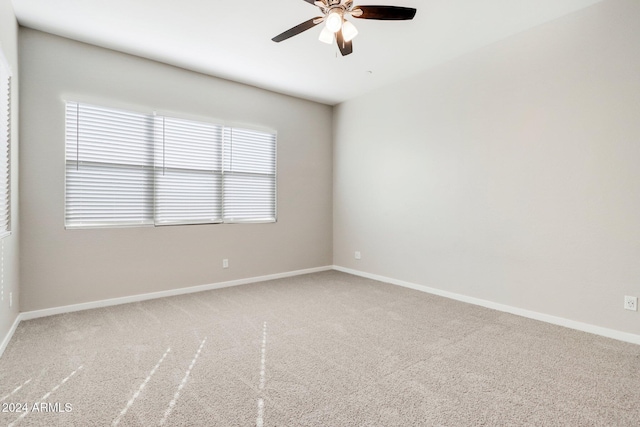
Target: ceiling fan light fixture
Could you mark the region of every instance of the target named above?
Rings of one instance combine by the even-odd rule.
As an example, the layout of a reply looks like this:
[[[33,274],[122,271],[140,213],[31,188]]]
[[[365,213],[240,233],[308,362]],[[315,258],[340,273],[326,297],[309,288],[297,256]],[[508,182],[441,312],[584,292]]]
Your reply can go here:
[[[310,29],[323,22],[326,22],[319,36],[320,41],[329,44],[336,42],[342,56],[350,55],[353,51],[352,41],[359,32],[353,24],[344,18],[349,17],[361,19],[384,20],[388,21],[409,20],[413,19],[417,11],[413,8],[394,6],[353,6],[353,0],[303,0],[319,8],[322,15],[303,22],[272,38],[274,42],[279,43]]]
[[[343,37],[346,42],[348,42],[352,40],[357,36],[358,32],[358,31],[354,25],[350,22],[346,20],[345,20],[342,26],[342,31]]]
[[[325,26],[322,30],[319,36],[319,40],[324,43],[329,44],[333,44],[334,40],[334,33],[331,31]]]
[[[342,26],[343,20],[342,14],[340,13],[338,9],[334,9],[328,14],[325,21],[327,29],[333,33],[335,33],[340,30]]]

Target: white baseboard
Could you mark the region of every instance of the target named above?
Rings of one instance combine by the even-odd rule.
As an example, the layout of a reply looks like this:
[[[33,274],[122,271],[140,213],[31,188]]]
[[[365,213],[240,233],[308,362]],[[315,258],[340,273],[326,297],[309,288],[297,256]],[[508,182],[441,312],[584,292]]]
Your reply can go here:
[[[20,313],[16,318],[12,326],[0,344],[0,356],[1,358],[4,352],[15,332],[18,326],[18,325],[22,319]]]
[[[633,334],[593,325],[568,319],[497,303],[490,301],[425,286],[391,278],[334,265],[333,269],[342,272],[420,291],[456,300],[492,309],[565,327],[635,344],[640,344],[640,335]]]
[[[187,294],[259,282],[330,270],[332,266],[319,267],[261,276],[190,287],[130,296],[77,304],[32,311],[24,312],[19,315],[19,320],[27,320],[54,315],[129,303],[172,296]]]
[[[20,321],[60,314],[147,300],[229,287],[330,270],[334,270],[396,285],[476,305],[577,330],[640,345],[640,335],[628,333],[571,320],[542,313],[536,312],[450,292],[413,283],[334,265],[287,272],[210,284],[110,299],[20,313],[9,331],[0,344],[0,358],[12,337]]]

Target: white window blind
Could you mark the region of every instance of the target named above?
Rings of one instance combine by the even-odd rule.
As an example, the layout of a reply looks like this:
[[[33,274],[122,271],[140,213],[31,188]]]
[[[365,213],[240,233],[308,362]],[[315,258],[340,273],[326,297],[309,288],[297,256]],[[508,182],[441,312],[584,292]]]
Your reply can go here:
[[[10,233],[11,227],[11,220],[10,163],[11,131],[11,71],[2,51],[0,49],[0,237],[6,236]]]
[[[224,197],[223,205],[225,222],[275,221],[276,217],[276,135],[272,133],[260,132],[251,130],[232,128],[225,128],[223,191]]]
[[[276,216],[276,133],[226,127],[211,123],[129,112],[71,102],[67,102],[66,110],[66,227],[116,226],[154,224],[159,225],[192,224],[231,222],[275,222]]]
[[[140,225],[153,224],[153,116],[149,115],[68,102],[66,108],[66,223],[68,227]]]
[[[190,121],[166,117],[156,117],[155,148],[156,169],[155,190],[155,224],[213,223],[222,221],[221,198],[222,200],[221,173],[222,145],[222,126],[213,124]]]

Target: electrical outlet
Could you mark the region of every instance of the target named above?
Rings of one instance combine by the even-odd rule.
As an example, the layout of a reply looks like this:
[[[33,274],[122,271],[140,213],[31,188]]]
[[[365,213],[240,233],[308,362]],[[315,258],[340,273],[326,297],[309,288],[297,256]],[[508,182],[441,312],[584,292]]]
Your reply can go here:
[[[229,267],[229,263],[228,259],[223,259],[222,264],[223,268],[227,268]]]
[[[10,299],[10,309],[12,306],[12,292],[9,293]]]
[[[361,252],[359,251],[355,251],[355,259],[360,260],[361,258]]]
[[[624,308],[628,310],[635,311],[637,311],[638,307],[637,302],[637,297],[631,296],[625,296],[624,299]]]

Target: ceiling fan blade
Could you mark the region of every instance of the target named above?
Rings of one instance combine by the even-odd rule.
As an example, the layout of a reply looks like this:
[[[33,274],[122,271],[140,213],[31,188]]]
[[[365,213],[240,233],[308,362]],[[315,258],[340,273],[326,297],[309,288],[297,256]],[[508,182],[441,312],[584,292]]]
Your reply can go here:
[[[280,42],[303,32],[317,25],[321,21],[313,22],[323,17],[317,17],[306,21],[272,38],[272,41],[276,42]]]
[[[313,4],[311,5],[315,5],[315,0],[303,0],[306,1],[308,3]]]
[[[345,41],[343,36],[342,34],[342,30],[339,30],[336,34],[336,41],[343,57],[344,56],[351,54],[353,51],[352,45],[352,41]]]
[[[352,16],[356,18],[363,19],[390,20],[410,20],[414,18],[417,10],[413,8],[390,6],[356,6],[352,12]],[[361,10],[361,14],[356,11]]]

